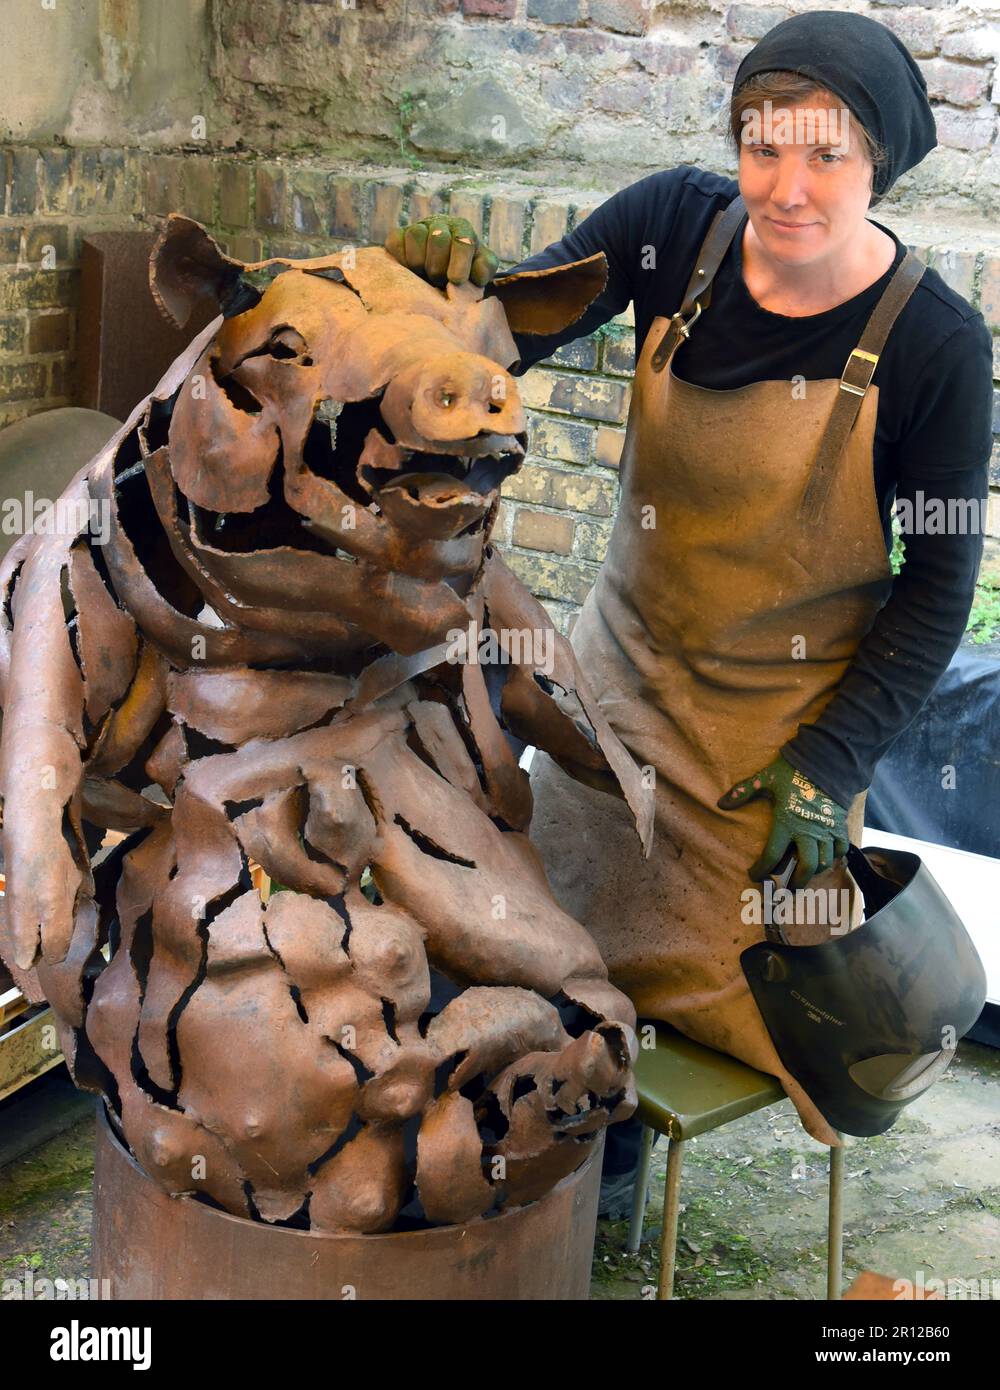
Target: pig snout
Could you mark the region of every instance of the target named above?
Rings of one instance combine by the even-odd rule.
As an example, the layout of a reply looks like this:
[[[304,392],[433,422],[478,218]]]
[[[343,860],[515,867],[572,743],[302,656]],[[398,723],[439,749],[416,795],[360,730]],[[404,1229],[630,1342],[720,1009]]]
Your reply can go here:
[[[516,446],[513,438],[525,430],[524,412],[513,377],[489,358],[470,352],[458,352],[404,368],[388,383],[381,404],[381,413],[399,446],[465,455],[478,451],[475,442],[480,436],[490,436],[489,451]]]

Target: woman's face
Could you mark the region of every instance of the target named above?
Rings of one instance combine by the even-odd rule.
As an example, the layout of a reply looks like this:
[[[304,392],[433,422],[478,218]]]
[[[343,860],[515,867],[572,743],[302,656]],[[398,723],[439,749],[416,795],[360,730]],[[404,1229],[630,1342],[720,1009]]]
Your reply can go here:
[[[817,93],[797,105],[775,106],[765,103],[746,118],[740,152],[738,180],[754,230],[764,249],[777,261],[790,266],[802,266],[842,251],[862,229],[872,193],[873,167],[855,123],[839,98]]]

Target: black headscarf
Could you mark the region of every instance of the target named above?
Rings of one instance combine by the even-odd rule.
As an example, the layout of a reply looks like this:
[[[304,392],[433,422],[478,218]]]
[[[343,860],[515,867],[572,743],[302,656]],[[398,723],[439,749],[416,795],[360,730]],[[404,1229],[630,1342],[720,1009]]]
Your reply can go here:
[[[882,197],[900,175],[920,162],[937,143],[935,124],[924,77],[903,43],[885,25],[861,14],[824,10],[801,13],[777,24],[756,45],[739,65],[734,82],[734,93],[750,76],[767,71],[791,71],[807,76],[843,100],[868,131],[887,149],[887,159],[873,176],[873,195]]]

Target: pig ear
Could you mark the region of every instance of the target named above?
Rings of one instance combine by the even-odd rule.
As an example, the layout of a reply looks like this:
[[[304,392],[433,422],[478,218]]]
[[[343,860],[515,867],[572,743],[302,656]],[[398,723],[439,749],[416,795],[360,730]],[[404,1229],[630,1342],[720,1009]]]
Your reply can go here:
[[[515,333],[548,335],[560,332],[580,318],[592,301],[601,293],[607,282],[607,259],[602,251],[585,259],[555,267],[496,276],[488,285],[486,293],[501,299],[511,331]]]
[[[182,215],[174,213],[169,216],[150,254],[149,281],[154,299],[163,314],[181,328],[185,325],[196,302],[208,296],[222,309],[233,292],[245,267],[244,263],[227,257],[202,225]]]

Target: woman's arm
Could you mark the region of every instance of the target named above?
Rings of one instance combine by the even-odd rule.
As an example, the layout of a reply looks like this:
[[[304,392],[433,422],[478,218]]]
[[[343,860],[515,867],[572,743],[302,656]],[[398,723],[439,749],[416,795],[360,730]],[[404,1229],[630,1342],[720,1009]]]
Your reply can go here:
[[[905,532],[905,561],[888,598],[820,719],[800,729],[780,750],[787,760],[844,806],[871,782],[877,763],[920,711],[952,658],[966,628],[983,548],[982,524],[988,488],[993,393],[991,336],[979,313],[962,322],[933,357],[914,386],[914,406],[907,431],[897,446],[900,473],[896,501],[910,503],[913,515],[927,523],[939,500],[945,521],[971,517],[975,530],[951,527],[942,534]]]

